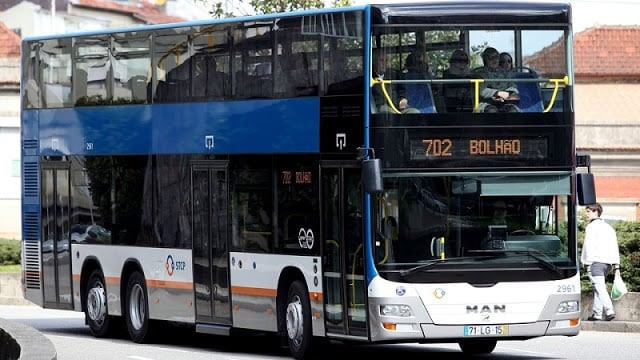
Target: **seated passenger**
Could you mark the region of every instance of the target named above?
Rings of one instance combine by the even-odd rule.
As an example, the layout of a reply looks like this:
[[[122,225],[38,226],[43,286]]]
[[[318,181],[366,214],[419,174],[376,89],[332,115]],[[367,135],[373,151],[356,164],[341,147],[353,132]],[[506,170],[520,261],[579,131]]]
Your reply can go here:
[[[508,73],[514,71],[513,62],[513,60],[511,56],[508,52],[501,52],[499,56],[499,65],[501,69]]]
[[[409,106],[409,104],[404,86],[398,84],[394,85],[387,84],[375,84],[372,88],[372,101],[374,101],[376,106],[376,110],[382,113],[395,113],[392,105],[402,114],[411,113],[420,113],[417,109]],[[400,79],[393,71],[387,69],[386,59],[383,53],[374,54],[373,72],[372,77],[376,80],[383,80]],[[385,90],[393,104],[390,104],[383,91],[383,85]]]
[[[471,111],[473,107],[472,99],[473,87],[471,83],[456,83],[452,84],[443,84],[443,94],[447,112]],[[472,78],[471,74],[471,70],[469,66],[469,58],[466,52],[461,49],[456,49],[451,55],[449,61],[449,68],[443,71],[443,79],[465,79]]]
[[[519,100],[518,91],[515,83],[509,81],[491,80],[494,79],[506,79],[510,77],[510,73],[505,72],[499,65],[499,53],[494,47],[487,47],[482,54],[482,58],[484,66],[473,73],[482,77],[485,81],[481,83],[480,90],[480,103],[477,112],[521,112],[517,104]]]
[[[431,87],[430,83],[424,82],[426,83],[414,83],[404,84],[406,96],[412,106],[416,108],[422,113],[435,113],[436,111]],[[406,69],[403,75],[404,80],[427,80],[432,78],[432,77],[429,71],[429,67],[422,54],[412,53],[407,56],[405,64]]]

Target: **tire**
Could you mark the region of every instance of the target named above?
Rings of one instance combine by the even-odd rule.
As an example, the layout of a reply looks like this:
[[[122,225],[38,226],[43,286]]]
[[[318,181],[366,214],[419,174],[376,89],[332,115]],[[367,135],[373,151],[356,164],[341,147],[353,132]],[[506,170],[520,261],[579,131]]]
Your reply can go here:
[[[464,354],[469,355],[489,354],[494,350],[497,344],[497,340],[485,340],[477,339],[475,340],[468,340],[460,342],[459,345]]]
[[[311,309],[308,291],[302,281],[296,280],[289,287],[285,312],[285,317],[287,340],[290,352],[293,357],[298,360],[303,359],[311,354],[313,342],[311,319]]]
[[[104,276],[101,270],[97,269],[92,272],[88,280],[85,295],[85,317],[91,333],[96,337],[105,337],[111,333],[111,319],[108,315],[107,297]]]
[[[128,280],[126,290],[126,298],[124,311],[125,313],[125,320],[128,333],[131,340],[137,343],[144,343],[149,341],[153,336],[152,328],[150,326],[149,314],[148,295],[144,276],[137,271],[132,273]]]

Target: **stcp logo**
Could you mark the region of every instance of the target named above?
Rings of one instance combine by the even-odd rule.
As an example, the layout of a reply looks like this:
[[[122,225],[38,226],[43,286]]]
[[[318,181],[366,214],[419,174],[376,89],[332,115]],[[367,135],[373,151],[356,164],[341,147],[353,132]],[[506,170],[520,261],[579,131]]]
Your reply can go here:
[[[169,255],[166,260],[165,267],[169,276],[172,276],[175,270],[175,263],[172,256],[170,255]]]

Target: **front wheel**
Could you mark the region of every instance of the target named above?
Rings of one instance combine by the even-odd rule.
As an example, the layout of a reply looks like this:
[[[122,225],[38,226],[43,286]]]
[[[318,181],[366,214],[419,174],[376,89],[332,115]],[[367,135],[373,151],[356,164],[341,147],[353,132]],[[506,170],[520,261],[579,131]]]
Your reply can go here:
[[[101,270],[98,269],[93,271],[89,277],[85,294],[85,314],[86,320],[92,334],[97,337],[104,337],[110,334],[110,318],[108,314],[106,291],[104,276]]]
[[[294,281],[290,286],[288,291],[286,311],[285,314],[286,318],[287,338],[290,351],[292,356],[296,359],[303,359],[311,352],[313,339],[312,335],[311,318],[311,311],[308,291],[302,281]]]
[[[126,290],[125,315],[127,328],[131,340],[137,343],[143,343],[148,341],[152,338],[152,333],[150,325],[147,289],[144,277],[141,273],[136,271],[129,278]]]
[[[464,354],[469,355],[489,354],[494,350],[497,344],[497,340],[488,340],[476,339],[474,340],[466,340],[459,343],[459,345]]]

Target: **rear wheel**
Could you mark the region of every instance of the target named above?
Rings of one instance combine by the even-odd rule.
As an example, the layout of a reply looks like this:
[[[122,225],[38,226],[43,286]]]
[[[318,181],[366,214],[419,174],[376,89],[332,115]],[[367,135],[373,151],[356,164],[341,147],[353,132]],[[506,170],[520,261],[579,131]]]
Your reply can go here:
[[[110,332],[110,318],[108,314],[106,291],[104,276],[101,270],[96,269],[90,275],[85,296],[85,314],[86,320],[92,334],[97,337],[106,337]]]
[[[312,335],[311,318],[311,311],[308,291],[302,281],[294,281],[289,287],[287,299],[287,305],[285,313],[286,318],[287,338],[290,351],[292,355],[295,359],[303,359],[311,353],[313,339]]]
[[[474,340],[466,340],[459,343],[459,345],[463,353],[470,355],[484,354],[488,354],[492,352],[495,348],[497,344],[497,340],[486,340],[476,339]]]
[[[137,343],[143,343],[149,341],[152,335],[149,318],[148,298],[146,285],[144,277],[141,273],[136,271],[129,278],[126,290],[125,315],[127,328],[130,339]]]

